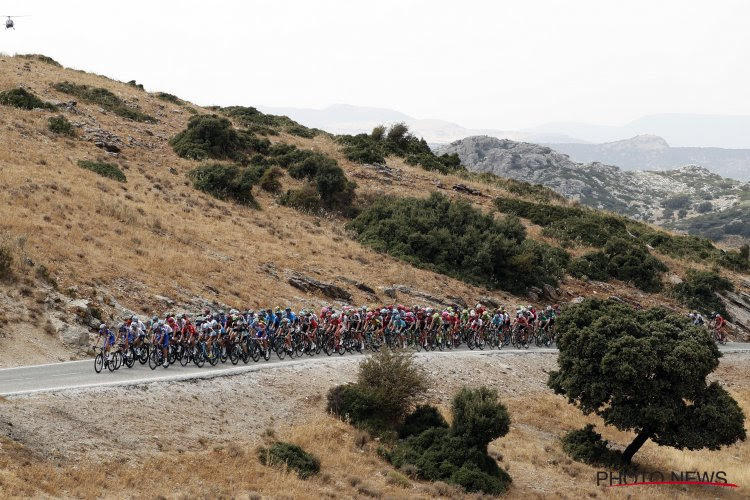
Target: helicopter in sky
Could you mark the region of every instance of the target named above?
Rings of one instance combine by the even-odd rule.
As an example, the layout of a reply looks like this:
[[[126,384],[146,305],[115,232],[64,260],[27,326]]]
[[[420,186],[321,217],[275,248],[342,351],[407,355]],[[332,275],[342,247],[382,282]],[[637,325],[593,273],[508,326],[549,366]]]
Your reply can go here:
[[[13,19],[16,18],[25,17],[29,17],[27,16],[18,16],[4,15],[0,15],[0,17],[6,17],[7,19],[5,23],[5,28],[6,30],[10,29],[14,29],[15,31],[15,24]]]

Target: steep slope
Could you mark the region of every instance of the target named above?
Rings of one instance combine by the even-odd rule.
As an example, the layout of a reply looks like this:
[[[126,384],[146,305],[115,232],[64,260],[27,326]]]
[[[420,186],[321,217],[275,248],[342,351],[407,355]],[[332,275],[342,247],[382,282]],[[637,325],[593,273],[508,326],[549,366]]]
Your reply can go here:
[[[350,303],[471,301],[490,292],[448,277],[414,267],[359,245],[345,233],[345,220],[331,215],[310,215],[282,205],[274,195],[254,189],[259,210],[217,199],[194,189],[186,176],[198,163],[176,156],[168,141],[185,128],[192,114],[213,112],[132,85],[30,59],[0,57],[0,90],[24,87],[46,101],[63,104],[60,112],[75,126],[76,138],[50,133],[47,121],[58,113],[1,106],[0,125],[3,147],[0,151],[0,245],[12,254],[11,277],[0,282],[0,362],[4,365],[64,359],[86,353],[90,329],[102,319],[119,318],[126,311],[161,314],[169,307],[194,311],[206,305],[248,307],[285,305],[316,307],[337,300],[329,296],[350,296]],[[334,138],[323,133],[309,139],[283,132],[269,139],[320,152],[337,160],[349,177],[358,183],[357,194],[363,199],[377,199],[387,194],[427,196],[437,183],[464,184],[487,194],[482,198],[447,190],[448,196],[467,198],[489,210],[492,196],[504,191],[457,177],[434,174],[392,158],[386,167],[354,164],[346,159]],[[124,106],[156,118],[157,122],[137,122],[53,88],[62,81],[108,90],[123,101]],[[126,176],[127,182],[117,182],[80,167],[81,160],[114,163]],[[308,278],[339,288],[305,288]],[[500,303],[518,302],[505,292],[492,293]],[[300,182],[287,176],[281,179],[284,189],[299,186]],[[70,349],[60,350],[62,337]]]
[[[687,166],[668,171],[626,171],[614,166],[597,163],[580,164],[547,146],[479,136],[467,138],[438,149],[439,153],[456,153],[468,168],[476,172],[487,172],[549,187],[567,197],[579,200],[588,206],[608,210],[639,219],[665,225],[684,219],[686,226],[691,218],[708,213],[719,213],[741,204],[750,190],[750,184],[723,178],[701,167]],[[657,153],[665,144],[653,138],[647,141]],[[725,235],[723,231],[706,232],[702,230],[695,233],[721,238]]]
[[[335,214],[301,212],[281,203],[281,196],[253,188],[257,209],[220,199],[195,189],[188,175],[200,162],[179,157],[169,143],[196,114],[223,113],[227,110],[204,109],[167,94],[146,92],[134,82],[124,83],[34,59],[4,57],[0,59],[0,91],[22,87],[45,101],[59,106],[57,111],[0,107],[0,247],[11,260],[6,273],[0,276],[0,363],[4,365],[53,361],[86,355],[92,329],[102,320],[115,321],[131,310],[142,315],[175,310],[195,311],[208,305],[219,308],[272,306],[317,307],[326,303],[376,304],[386,302],[447,304],[471,302],[483,297],[500,304],[517,304],[530,299],[472,285],[379,253],[356,242],[344,227],[348,220]],[[363,204],[389,196],[425,198],[438,189],[451,199],[462,199],[486,213],[494,211],[493,199],[499,196],[518,196],[518,187],[502,179],[483,179],[461,172],[447,176],[407,164],[405,160],[391,155],[383,165],[359,164],[348,160],[341,142],[328,134],[298,129],[287,120],[267,137],[271,143],[292,145],[316,152],[338,162],[348,178],[357,182],[356,195]],[[680,307],[665,294],[645,293],[621,282],[597,283],[565,277],[559,289],[536,295],[537,301],[568,300],[595,292],[645,305],[659,303]],[[72,124],[73,136],[51,131],[49,120],[61,114]],[[531,238],[557,245],[526,220],[526,231]],[[280,180],[283,190],[300,187],[304,182],[284,173]],[[89,168],[105,173],[119,171],[123,182],[97,174]],[[688,265],[677,262],[673,270],[681,274]],[[573,248],[574,256],[587,250]]]
[[[553,143],[545,144],[555,150],[568,155],[574,161],[582,163],[598,162],[615,165],[627,170],[659,170],[670,169],[684,165],[693,164],[699,165],[721,176],[746,181],[750,180],[750,149],[728,149],[704,147],[671,147],[663,138],[652,135],[640,135],[629,139],[599,144],[567,143]]]

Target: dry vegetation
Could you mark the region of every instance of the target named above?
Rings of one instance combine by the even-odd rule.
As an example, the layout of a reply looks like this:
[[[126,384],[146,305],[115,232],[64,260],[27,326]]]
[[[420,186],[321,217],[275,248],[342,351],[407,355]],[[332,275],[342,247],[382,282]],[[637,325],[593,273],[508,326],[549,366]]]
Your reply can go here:
[[[409,478],[405,484],[377,451],[380,443],[348,425],[324,414],[326,388],[356,378],[356,360],[345,360],[333,369],[322,364],[276,370],[190,384],[154,385],[146,393],[140,389],[104,389],[91,393],[13,398],[0,402],[0,423],[12,425],[9,432],[13,440],[0,436],[0,495],[7,498],[37,496],[167,498],[473,498],[442,482],[431,484]],[[447,357],[427,366],[435,383],[425,396],[450,418],[448,408],[455,391],[481,374],[483,381],[499,381],[494,384],[511,415],[511,431],[490,445],[489,452],[513,478],[508,498],[621,498],[626,494],[641,498],[747,498],[750,491],[750,444],[745,442],[717,451],[683,452],[648,442],[635,458],[642,471],[725,470],[729,481],[741,485],[740,489],[670,486],[639,487],[624,491],[595,486],[597,468],[571,461],[561,449],[560,436],[591,421],[606,438],[622,448],[633,436],[603,426],[599,419],[587,417],[545,388],[545,372],[554,366],[554,357],[541,355],[492,357],[467,354]],[[301,446],[321,459],[321,473],[307,481],[258,463],[256,448],[278,438]],[[750,369],[746,355],[727,355],[714,375],[748,413],[750,409]],[[283,394],[283,406],[294,413],[267,421],[251,409],[255,403],[232,404],[225,399],[226,394],[259,394],[269,405],[264,393]],[[195,412],[194,397],[210,386],[217,405],[213,422],[205,412]],[[70,426],[82,427],[93,439],[74,439],[76,443],[59,443]],[[181,440],[164,438],[177,435],[171,425],[163,423],[166,415],[169,422],[181,422],[184,427]],[[146,413],[159,414],[144,420],[140,431],[133,427]],[[47,414],[32,425],[27,422],[32,414]],[[131,406],[97,403],[123,401],[126,394]],[[172,394],[169,403],[163,399],[167,393]],[[262,411],[273,411],[272,407],[261,406]],[[28,430],[32,427],[39,435],[35,437]],[[86,411],[76,416],[75,408]]]
[[[186,174],[196,163],[177,157],[167,141],[185,127],[191,115],[184,106],[162,100],[131,85],[29,59],[2,57],[0,61],[0,89],[26,87],[45,101],[66,102],[72,97],[54,90],[52,84],[62,81],[107,88],[130,105],[159,120],[156,124],[130,121],[83,102],[63,114],[78,128],[79,138],[58,137],[46,128],[50,112],[3,108],[0,119],[3,147],[0,152],[0,238],[25,241],[22,257],[45,265],[64,291],[77,286],[79,296],[99,299],[109,297],[138,312],[161,312],[167,305],[154,295],[167,297],[180,304],[196,299],[249,307],[287,303],[317,305],[327,299],[303,294],[285,281],[286,272],[299,272],[346,287],[356,303],[371,303],[378,300],[345,282],[341,277],[379,287],[401,284],[439,296],[447,291],[470,301],[489,292],[425,270],[420,270],[360,246],[345,233],[343,219],[305,215],[278,204],[273,195],[254,189],[260,211],[215,199],[190,187]],[[358,183],[358,196],[373,199],[386,194],[424,196],[437,189],[453,197],[462,196],[489,212],[494,195],[514,196],[499,187],[471,182],[457,175],[441,175],[410,166],[397,157],[387,160],[393,176],[385,176],[373,169],[346,161],[335,141],[321,134],[312,139],[283,134],[270,138],[334,156],[350,178]],[[103,161],[117,165],[127,176],[127,182],[117,182],[79,168],[80,160]],[[122,152],[115,158],[87,140],[86,130],[103,130],[120,138]],[[644,304],[653,300],[635,289],[615,283],[608,285],[614,293]],[[482,190],[486,197],[470,196],[452,192],[451,186],[461,183]],[[18,321],[6,323],[6,344],[18,341]],[[505,304],[527,301],[501,292],[491,294]],[[572,295],[586,290],[584,284],[570,280],[568,288]],[[286,176],[281,179],[284,190],[300,183]],[[416,300],[400,292],[397,301],[408,302]],[[238,273],[251,279],[234,283]],[[530,233],[538,237],[538,228],[530,227]]]

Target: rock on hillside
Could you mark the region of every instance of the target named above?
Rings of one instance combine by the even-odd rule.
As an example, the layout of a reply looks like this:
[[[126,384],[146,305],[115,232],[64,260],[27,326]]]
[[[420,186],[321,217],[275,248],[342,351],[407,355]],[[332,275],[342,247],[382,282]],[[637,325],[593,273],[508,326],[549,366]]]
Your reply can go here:
[[[750,190],[750,184],[722,178],[702,167],[691,165],[668,171],[624,171],[618,167],[595,162],[584,164],[574,162],[565,154],[560,153],[547,146],[482,136],[473,136],[440,148],[439,153],[457,153],[466,167],[475,172],[487,172],[549,187],[567,197],[579,200],[586,205],[619,213],[644,220],[665,224],[711,212],[718,212],[736,206]],[[666,144],[654,137],[643,137],[643,141],[649,143],[655,152]]]

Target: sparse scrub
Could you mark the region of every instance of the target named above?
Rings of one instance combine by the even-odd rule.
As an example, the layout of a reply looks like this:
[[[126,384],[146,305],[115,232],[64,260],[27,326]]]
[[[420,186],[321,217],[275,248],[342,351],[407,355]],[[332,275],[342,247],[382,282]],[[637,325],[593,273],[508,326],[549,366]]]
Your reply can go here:
[[[181,99],[180,99],[176,96],[172,94],[164,92],[157,92],[155,95],[157,98],[163,101],[178,105],[182,103]]]
[[[408,126],[402,123],[397,123],[387,129],[383,126],[375,127],[370,134],[347,135],[338,137],[338,141],[342,144],[344,153],[349,160],[359,163],[385,163],[385,156],[392,155],[404,158],[406,162],[412,165],[418,165],[425,169],[445,173],[457,172],[465,170],[456,154],[437,156],[429,147],[424,139],[418,139],[409,132]]]
[[[674,235],[654,229],[645,224],[620,216],[599,212],[592,209],[581,207],[556,205],[548,203],[537,203],[509,198],[497,197],[494,205],[502,212],[519,216],[543,227],[543,234],[565,242],[582,244],[602,248],[613,238],[619,238],[647,245],[664,254],[677,258],[682,258],[699,262],[710,260],[729,269],[736,265],[743,266],[736,262],[736,252],[726,252],[715,247],[708,239],[685,235]]]
[[[48,56],[40,54],[25,54],[21,55],[16,56],[18,57],[34,60],[47,64],[58,67],[62,67],[62,65],[58,62],[52,58]]]
[[[50,117],[48,121],[48,128],[51,132],[62,135],[71,136],[75,136],[75,129],[71,123],[64,115],[59,115],[54,117]]]
[[[398,472],[399,471],[390,470],[386,475],[386,482],[389,484],[395,485],[401,488],[407,489],[411,487],[411,481],[405,475]]]
[[[259,180],[259,187],[265,191],[272,193],[278,193],[281,189],[281,183],[278,179],[284,176],[282,169],[276,167],[272,167],[265,170]]]
[[[217,110],[239,122],[242,126],[246,127],[249,131],[256,132],[262,135],[277,135],[282,130],[292,135],[307,138],[313,138],[319,131],[303,126],[286,116],[265,114],[253,107],[235,106],[217,109]]]
[[[395,432],[414,405],[416,399],[427,387],[426,373],[415,362],[413,356],[408,352],[385,349],[372,355],[360,364],[357,383],[333,387],[327,394],[327,408],[330,413],[348,420],[356,426],[376,433]]]
[[[47,110],[56,110],[55,106],[38,98],[35,94],[23,88],[17,88],[1,92],[0,93],[0,104],[26,110],[40,109]]]
[[[690,195],[686,194],[679,194],[663,201],[662,204],[663,207],[671,210],[676,210],[685,209],[689,208],[692,203]]]
[[[728,291],[732,291],[734,287],[731,281],[715,272],[711,271],[689,270],[684,281],[674,286],[673,294],[682,304],[691,309],[696,310],[706,315],[712,312],[720,312],[725,317],[729,317],[723,301],[719,298],[718,294]]]
[[[434,427],[423,432],[416,436],[411,436],[386,453],[386,457],[397,467],[404,468],[410,465],[416,468],[418,477],[432,481],[444,481],[458,485],[468,492],[481,492],[489,494],[499,494],[506,491],[511,481],[510,476],[498,466],[495,460],[487,454],[487,445],[493,440],[508,433],[510,421],[505,405],[499,402],[496,391],[483,387],[476,389],[462,389],[453,400],[453,424],[450,428]]]
[[[523,225],[515,218],[497,219],[478,210],[465,201],[452,201],[441,194],[433,193],[428,199],[402,198],[382,198],[363,210],[347,227],[357,232],[357,240],[378,251],[388,253],[409,263],[476,284],[513,291],[523,291],[531,286],[540,286],[546,283],[555,285],[563,273],[569,257],[564,250],[528,240]]]
[[[259,139],[250,134],[236,130],[228,119],[217,115],[195,115],[189,120],[187,128],[179,133],[169,141],[171,146],[180,157],[197,160],[212,159],[231,159],[237,161],[242,161],[246,154],[254,153],[267,154],[271,144],[265,139]]]
[[[80,85],[65,81],[54,84],[53,87],[57,91],[72,95],[86,102],[99,105],[104,109],[124,118],[140,122],[158,122],[155,118],[130,107],[119,97],[107,89],[98,87],[92,87],[85,85]]]
[[[96,173],[102,176],[121,182],[126,182],[126,176],[116,165],[104,162],[91,161],[85,160],[78,161],[78,166]]]
[[[586,277],[590,279],[605,280],[612,278],[631,283],[642,291],[655,292],[662,289],[661,277],[667,269],[666,265],[650,254],[645,246],[634,240],[629,240],[615,237],[600,251],[589,253],[573,261],[570,266],[571,274],[578,277]]]
[[[257,171],[251,168],[246,168],[231,164],[211,163],[202,165],[189,172],[188,176],[196,189],[206,192],[222,200],[231,200],[241,204],[256,207],[258,207],[251,192],[253,185],[257,180]]]
[[[258,453],[260,462],[264,465],[270,466],[285,467],[296,472],[301,479],[307,479],[319,473],[320,469],[320,462],[318,458],[307,452],[297,445],[283,442],[275,442],[268,448],[261,448]]]
[[[280,202],[284,205],[289,206],[298,210],[313,213],[321,211],[321,201],[320,196],[315,186],[311,183],[306,183],[299,189],[289,190],[280,198]]]
[[[447,428],[448,424],[440,413],[438,409],[433,406],[427,405],[418,405],[415,410],[407,415],[402,426],[399,429],[399,437],[403,439],[412,436],[418,435],[431,428]]]
[[[574,460],[588,464],[609,467],[615,469],[623,465],[622,457],[620,453],[609,448],[607,441],[602,439],[601,435],[595,431],[593,424],[588,424],[582,429],[571,431],[562,438],[562,446],[564,451]]]

